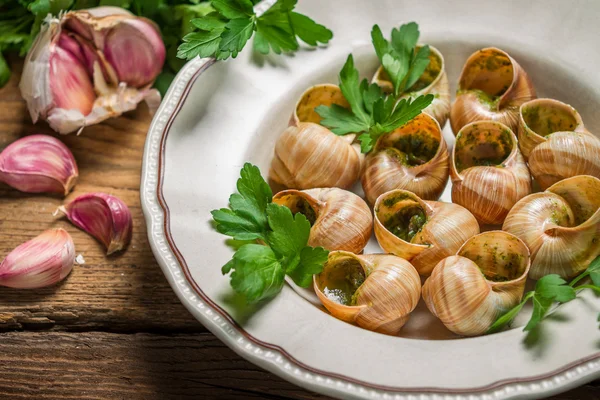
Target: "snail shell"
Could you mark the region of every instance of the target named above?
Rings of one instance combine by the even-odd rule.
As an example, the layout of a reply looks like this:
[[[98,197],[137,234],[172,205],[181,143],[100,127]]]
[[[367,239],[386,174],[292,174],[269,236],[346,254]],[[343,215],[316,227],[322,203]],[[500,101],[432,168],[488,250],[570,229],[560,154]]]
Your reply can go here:
[[[326,105],[337,104],[343,107],[349,107],[338,86],[330,84],[324,84],[311,87],[304,92],[297,104],[289,126],[280,136],[277,140],[269,173],[270,178],[276,183],[290,188],[307,189],[318,187],[332,187],[349,188],[359,179],[364,157],[360,151],[360,146],[353,143],[355,135],[338,136],[319,124],[321,119],[314,109],[320,105]]]
[[[305,215],[311,224],[311,228],[308,245],[314,247],[320,246],[331,251],[340,250],[357,253],[362,251],[370,238],[373,224],[371,211],[363,199],[351,192],[337,188],[320,188],[301,191],[295,190],[287,190],[277,193],[273,198],[274,203],[286,206],[295,214],[299,212]]]
[[[373,204],[381,194],[394,189],[405,189],[413,192],[424,199],[437,200],[445,188],[449,174],[449,158],[446,144],[443,138],[439,124],[434,118],[422,112],[415,118],[401,127],[380,137],[372,150],[365,159],[365,166],[361,181],[368,203]]]
[[[577,176],[565,179],[553,185],[544,192],[532,194],[520,200],[509,213],[503,225],[503,230],[512,233],[524,241],[531,251],[532,262],[530,277],[536,280],[548,274],[558,274],[566,279],[574,277],[586,269],[592,260],[600,254],[600,179],[590,176]]]
[[[479,233],[479,224],[473,215],[460,205],[433,201],[424,201],[413,193],[403,190],[393,190],[380,196],[375,203],[375,235],[382,249],[387,253],[391,253],[410,261],[421,276],[428,276],[440,260],[456,253],[461,246],[471,237]]]
[[[438,121],[439,126],[443,128],[450,114],[450,95],[448,79],[445,69],[445,62],[443,56],[439,50],[433,46],[429,46],[430,50],[429,61],[429,65],[419,79],[401,98],[415,98],[421,95],[433,94],[435,97],[432,103],[422,111],[432,116]],[[393,92],[393,86],[388,76],[382,66],[379,66],[371,82],[378,84],[386,94]]]
[[[508,127],[498,122],[488,121],[482,121],[469,124],[462,128],[457,136],[455,145],[453,149],[450,171],[453,184],[452,189],[452,201],[466,208],[474,215],[481,224],[501,224],[509,211],[518,200],[531,193],[531,178],[525,162],[518,148],[516,137]]]
[[[579,114],[574,108],[569,105],[556,100],[548,99],[536,99],[522,105],[520,109],[519,138],[519,145],[524,155],[528,160],[530,171],[543,190],[565,178],[581,175],[589,175],[600,177],[600,140],[587,131]]]
[[[500,231],[489,231],[473,237],[466,242],[455,255],[443,259],[435,268],[423,287],[423,298],[428,308],[448,329],[457,334],[467,336],[473,336],[485,333],[500,315],[517,305],[522,297],[530,265],[529,251],[526,245],[518,238],[506,232]]]
[[[369,330],[390,335],[396,335],[407,321],[410,314],[418,304],[421,291],[421,282],[418,274],[410,262],[395,256],[379,254],[357,255],[347,252],[338,251],[330,253],[322,272],[314,276],[314,290],[325,308],[335,317],[341,320],[352,323]]]
[[[518,129],[519,113],[519,107],[524,103],[536,97],[535,89],[528,75],[518,63],[504,51],[496,48],[485,48],[472,54],[467,60],[460,75],[456,100],[452,105],[450,117],[452,130],[456,134],[466,125],[472,122],[486,120],[498,121],[508,126],[514,131]]]

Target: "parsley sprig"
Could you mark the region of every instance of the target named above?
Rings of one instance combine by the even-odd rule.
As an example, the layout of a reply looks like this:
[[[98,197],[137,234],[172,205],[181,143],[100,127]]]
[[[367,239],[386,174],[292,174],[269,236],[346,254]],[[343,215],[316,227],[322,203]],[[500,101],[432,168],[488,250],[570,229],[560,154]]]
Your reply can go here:
[[[337,135],[344,135],[358,132],[363,154],[371,151],[379,137],[400,127],[416,117],[422,110],[430,105],[434,98],[431,94],[414,98],[400,98],[406,88],[412,86],[421,75],[429,63],[429,46],[422,46],[417,53],[415,47],[419,36],[418,25],[413,22],[392,31],[392,43],[388,42],[383,36],[379,27],[375,24],[372,34],[373,44],[380,59],[394,86],[394,91],[390,94],[385,94],[377,84],[369,84],[366,79],[360,81],[358,71],[355,67],[353,58],[350,54],[339,75],[339,85],[342,93],[350,105],[350,109],[334,104],[330,106],[319,105],[315,110],[322,117],[321,124]]]
[[[553,274],[547,275],[538,280],[534,290],[526,293],[519,304],[499,317],[489,329],[487,333],[493,333],[499,331],[512,322],[530,298],[533,302],[533,310],[531,318],[523,330],[530,331],[534,329],[547,315],[552,306],[556,303],[565,303],[575,299],[579,291],[586,289],[591,289],[600,293],[600,257],[596,257],[582,274],[572,280],[569,284],[557,274]],[[575,286],[579,281],[587,277],[591,278],[593,284],[586,284]]]
[[[201,18],[193,19],[191,22],[197,30],[183,37],[183,43],[179,46],[177,57],[190,60],[196,56],[205,57],[214,57],[221,60],[231,57],[235,58],[254,34],[254,48],[265,55],[272,51],[278,54],[285,52],[296,51],[299,47],[298,39],[312,46],[316,46],[320,43],[325,44],[334,36],[331,31],[304,15],[293,11],[298,0],[279,0],[267,11],[259,16],[254,12],[253,7],[259,1],[255,0],[210,0],[215,11]]]
[[[311,226],[307,218],[301,213],[292,214],[289,208],[272,203],[272,191],[261,175],[259,168],[247,162],[242,169],[237,184],[238,193],[232,194],[229,199],[229,207],[211,211],[217,231],[236,240],[253,242],[247,243],[238,248],[232,259],[222,267],[222,274],[231,273],[231,286],[235,291],[244,295],[250,304],[274,296],[279,293],[284,283],[285,275],[289,275],[295,283],[302,287],[309,287],[314,274],[321,272],[329,252],[321,247],[314,248],[307,245]]]

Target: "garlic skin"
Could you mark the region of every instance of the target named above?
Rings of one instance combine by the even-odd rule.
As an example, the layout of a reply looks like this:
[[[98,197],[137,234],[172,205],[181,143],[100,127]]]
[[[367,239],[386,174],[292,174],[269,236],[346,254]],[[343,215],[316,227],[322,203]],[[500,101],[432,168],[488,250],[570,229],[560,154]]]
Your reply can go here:
[[[380,196],[375,203],[375,235],[379,244],[384,251],[398,256],[411,262],[421,276],[428,276],[440,260],[456,253],[467,240],[480,232],[479,224],[473,215],[465,208],[456,204],[423,200],[413,193],[403,190],[393,190]]]
[[[536,99],[522,105],[520,109],[519,138],[519,145],[528,161],[530,172],[543,190],[563,179],[579,175],[590,175],[600,178],[600,139],[587,131],[579,114],[574,108],[569,105],[553,99]]]
[[[58,211],[62,212],[74,225],[90,234],[102,243],[107,249],[107,255],[122,250],[128,246],[132,236],[132,219],[131,214],[126,204],[117,197],[103,193],[89,193],[77,197],[67,205],[59,207]]]
[[[349,107],[338,86],[330,84],[322,84],[311,87],[305,91],[299,100],[290,121],[290,125],[280,136],[277,140],[269,173],[269,177],[276,183],[292,189],[305,189],[329,187],[350,188],[359,178],[364,158],[358,143],[353,143],[356,135],[352,134],[341,136],[336,135],[328,129],[320,125],[321,118],[314,109],[320,105],[326,105],[337,104],[344,107]]]
[[[321,188],[301,191],[295,190],[287,190],[277,193],[273,198],[274,203],[286,206],[291,209],[294,214],[300,212],[306,216],[311,223],[311,228],[308,245],[314,247],[319,246],[331,251],[342,250],[354,253],[360,253],[367,244],[372,232],[373,222],[371,211],[363,199],[351,192],[337,188]]]
[[[423,286],[422,296],[429,310],[450,330],[458,335],[473,336],[484,334],[500,315],[517,305],[521,300],[530,266],[529,248],[519,239],[505,231],[489,231],[470,238],[454,256],[448,257],[439,262]]]
[[[75,253],[74,244],[70,235],[64,229],[51,229],[20,245],[10,252],[0,264],[0,285],[8,287],[23,289],[34,289],[52,285],[64,279],[70,272],[75,262]]]
[[[524,103],[537,97],[531,80],[522,67],[507,53],[499,49],[491,47],[482,49],[472,54],[467,60],[460,75],[456,99],[451,108],[450,118],[452,129],[455,135],[467,124],[478,121],[497,121],[506,125],[516,132],[518,128],[519,116],[519,107]]]
[[[452,201],[468,209],[476,217],[480,224],[488,224],[497,225],[502,223],[509,211],[518,200],[531,193],[531,177],[526,164],[518,148],[517,140],[513,132],[505,125],[498,122],[488,121],[482,121],[469,124],[462,128],[456,138],[456,142],[453,149],[450,170],[452,182]]]
[[[313,277],[314,290],[325,308],[335,317],[346,322],[353,323],[365,329],[389,335],[397,335],[404,324],[408,321],[410,314],[418,304],[421,292],[421,283],[418,273],[408,261],[392,255],[377,254],[361,255],[341,251],[331,252],[322,272]]]
[[[600,180],[595,177],[583,175],[565,179],[553,185],[544,192],[532,194],[520,200],[510,211],[503,225],[503,229],[522,239],[531,251],[532,264],[529,276],[534,279],[538,279],[548,274],[557,274],[566,279],[573,278],[587,268],[592,260],[600,254],[600,241],[597,237],[600,233]]]
[[[408,123],[397,129],[380,137],[371,152],[366,156],[364,171],[361,178],[362,187],[369,203],[373,205],[380,195],[394,189],[405,189],[413,192],[423,199],[432,200],[437,200],[445,188],[449,174],[449,155],[439,124],[433,117],[425,113],[421,113]]]
[[[93,9],[68,12],[58,18],[47,18],[25,60],[20,86],[21,94],[26,101],[34,124],[40,118],[48,121],[52,129],[62,134],[79,131],[85,127],[134,109],[141,100],[146,100],[152,110],[160,101],[160,93],[150,87],[162,69],[166,53],[158,28],[151,21],[138,17],[116,7],[100,7]]]
[[[421,95],[432,94],[435,96],[434,100],[423,112],[429,114],[438,121],[440,128],[444,127],[450,114],[450,95],[448,79],[445,69],[445,62],[443,56],[439,50],[429,44],[430,53],[429,58],[430,62],[426,70],[413,87],[409,88],[407,93],[399,98],[415,98]],[[386,94],[393,92],[393,85],[382,66],[379,66],[371,82],[378,84]],[[417,51],[421,46],[417,46]]]
[[[0,154],[0,181],[20,191],[30,193],[58,193],[66,196],[71,190],[78,180],[78,167],[71,151],[59,140],[51,136],[38,134],[24,137],[10,144]]]

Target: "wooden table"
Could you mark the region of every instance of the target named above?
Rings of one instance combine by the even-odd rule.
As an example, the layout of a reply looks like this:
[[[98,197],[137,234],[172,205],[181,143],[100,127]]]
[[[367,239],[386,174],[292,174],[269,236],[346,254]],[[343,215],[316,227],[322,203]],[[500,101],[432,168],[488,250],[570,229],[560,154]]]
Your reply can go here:
[[[295,386],[245,361],[224,345],[191,316],[178,300],[165,279],[150,250],[139,198],[140,172],[144,141],[151,118],[145,106],[140,106],[137,111],[85,129],[81,136],[70,135],[61,137],[73,152],[80,170],[80,181],[66,200],[86,192],[101,191],[116,195],[127,203],[133,213],[134,229],[132,243],[125,252],[107,258],[101,245],[90,236],[51,214],[64,200],[59,197],[23,194],[0,183],[0,259],[21,243],[52,227],[63,227],[73,236],[77,252],[84,255],[86,263],[76,267],[64,282],[54,287],[28,291],[0,288],[0,398],[66,399],[86,399],[107,398],[116,399],[219,398],[326,399]],[[33,125],[18,89],[21,64],[16,58],[9,60],[16,71],[7,86],[0,90],[0,150],[23,135],[35,133],[53,133],[44,122]],[[600,382],[576,389],[552,399],[600,399]]]

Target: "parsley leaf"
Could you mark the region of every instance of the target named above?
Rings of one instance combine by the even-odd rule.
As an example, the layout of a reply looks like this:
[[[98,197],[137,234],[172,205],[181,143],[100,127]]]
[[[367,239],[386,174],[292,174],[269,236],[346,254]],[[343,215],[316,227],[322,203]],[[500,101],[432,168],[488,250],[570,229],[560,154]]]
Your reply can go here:
[[[249,0],[211,0],[212,5],[216,12],[194,20],[193,25],[200,31],[191,33],[183,37],[183,44],[179,46],[177,57],[189,60],[197,56],[204,57],[215,57],[219,59],[235,58],[244,47],[254,32],[255,34],[254,49],[264,54],[272,51],[278,54],[297,50],[299,46],[297,38],[312,46],[316,46],[320,43],[327,44],[333,35],[331,31],[308,17],[293,11],[297,0],[279,0],[261,16],[256,15],[253,9],[253,2]]]
[[[306,287],[310,285],[313,274],[320,273],[328,256],[328,251],[320,247],[314,248],[308,245],[311,226],[307,218],[301,213],[293,214],[289,208],[272,203],[272,191],[256,166],[246,163],[242,169],[237,184],[238,193],[232,194],[229,199],[230,207],[212,211],[213,218],[217,231],[238,240],[258,240],[258,243],[246,243],[238,249],[231,260],[222,267],[222,274],[231,274],[231,286],[237,292],[243,294],[250,304],[276,295],[282,288],[285,275],[288,274],[299,286]]]

